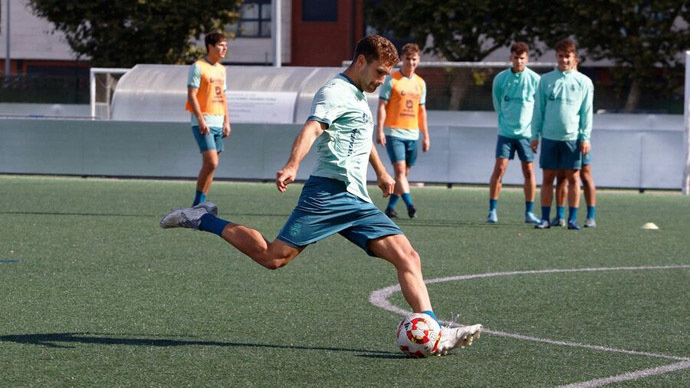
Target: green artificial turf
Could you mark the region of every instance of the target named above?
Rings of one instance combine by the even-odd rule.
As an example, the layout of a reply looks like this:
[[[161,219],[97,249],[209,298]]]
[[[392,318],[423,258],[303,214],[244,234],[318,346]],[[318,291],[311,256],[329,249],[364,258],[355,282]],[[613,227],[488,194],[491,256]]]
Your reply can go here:
[[[523,223],[524,201],[520,190],[505,189],[500,198],[497,225],[486,225],[488,189],[412,188],[419,217],[397,221],[421,256],[426,280],[484,274],[473,279],[453,279],[427,285],[437,314],[442,320],[458,314],[461,323],[482,323],[487,330],[473,346],[443,357],[419,360],[404,357],[395,347],[395,328],[401,316],[369,303],[371,292],[397,284],[393,266],[364,252],[338,235],[311,246],[285,268],[268,272],[211,233],[160,229],[157,222],[170,208],[189,206],[194,194],[194,182],[7,176],[0,176],[0,387],[187,386],[282,386],[343,387],[347,386],[550,387],[638,373],[616,386],[683,387],[690,381],[690,298],[690,198],[676,193],[599,192],[596,229],[569,231],[561,227],[538,231]],[[215,182],[208,198],[219,205],[219,216],[260,229],[269,240],[273,239],[297,201],[301,185],[292,185],[286,194],[279,194],[272,184]],[[677,371],[642,376],[638,371],[685,362]],[[395,306],[408,309],[399,291],[387,299]],[[377,206],[386,206],[377,188],[369,187]],[[645,222],[654,222],[661,230],[641,230]]]

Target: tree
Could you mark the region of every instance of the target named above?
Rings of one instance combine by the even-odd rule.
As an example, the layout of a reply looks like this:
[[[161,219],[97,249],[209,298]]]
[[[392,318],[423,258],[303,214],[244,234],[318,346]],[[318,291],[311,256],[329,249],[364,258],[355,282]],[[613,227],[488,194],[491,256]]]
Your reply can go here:
[[[529,23],[535,13],[530,1],[516,2],[497,0],[376,0],[371,2],[366,14],[368,23],[385,34],[400,37],[408,37],[422,47],[426,47],[425,51],[440,55],[450,61],[480,61],[499,48],[508,47],[513,41],[518,40],[533,43],[536,37],[535,26]],[[473,81],[471,73],[463,72],[451,78],[451,96],[449,106],[449,110],[458,110],[468,85]]]
[[[106,0],[84,1],[44,0],[28,0],[29,4],[35,15],[46,18],[55,25],[55,29],[63,32],[69,45],[78,57],[90,57],[92,65],[102,67],[131,67],[138,63],[184,63],[190,61],[199,54],[190,38],[200,39],[203,34],[215,30],[224,30],[225,26],[236,21],[239,17],[238,10],[243,0],[201,0],[189,1],[167,0]]]
[[[556,13],[542,13],[542,30],[540,34],[544,40],[553,42],[557,38],[572,35],[589,58],[596,60],[612,60],[616,65],[614,79],[618,85],[629,85],[624,111],[629,112],[636,110],[643,91],[664,92],[682,86],[684,58],[682,52],[690,47],[690,30],[688,26],[690,19],[690,9],[687,1],[670,0],[593,0],[585,2],[574,0],[559,1],[559,15],[568,15],[568,17],[556,19]]]

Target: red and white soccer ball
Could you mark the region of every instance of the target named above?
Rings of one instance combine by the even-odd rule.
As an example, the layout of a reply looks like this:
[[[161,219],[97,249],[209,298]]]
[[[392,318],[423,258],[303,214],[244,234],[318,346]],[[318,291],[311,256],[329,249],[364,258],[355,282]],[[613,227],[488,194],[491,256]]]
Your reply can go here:
[[[415,313],[404,318],[400,323],[396,332],[397,342],[402,352],[410,356],[422,358],[427,357],[436,351],[441,337],[441,328],[436,320],[427,314],[419,313]]]

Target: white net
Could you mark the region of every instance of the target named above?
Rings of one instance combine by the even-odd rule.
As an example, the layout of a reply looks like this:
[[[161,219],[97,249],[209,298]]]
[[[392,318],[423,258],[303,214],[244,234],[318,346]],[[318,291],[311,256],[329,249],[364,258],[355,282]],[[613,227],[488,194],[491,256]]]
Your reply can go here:
[[[113,94],[118,81],[120,77],[130,70],[125,68],[90,68],[90,96],[91,118],[110,119],[111,115],[111,103]]]

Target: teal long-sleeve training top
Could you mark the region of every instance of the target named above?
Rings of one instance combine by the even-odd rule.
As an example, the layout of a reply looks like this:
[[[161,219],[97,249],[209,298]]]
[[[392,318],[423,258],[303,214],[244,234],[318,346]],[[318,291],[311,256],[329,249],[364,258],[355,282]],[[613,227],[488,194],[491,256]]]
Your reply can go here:
[[[579,140],[589,142],[592,128],[593,108],[593,85],[591,80],[583,74],[575,70],[562,72],[557,69],[542,75],[536,94],[534,112],[532,122],[532,141],[541,137],[557,141],[568,141]]]

